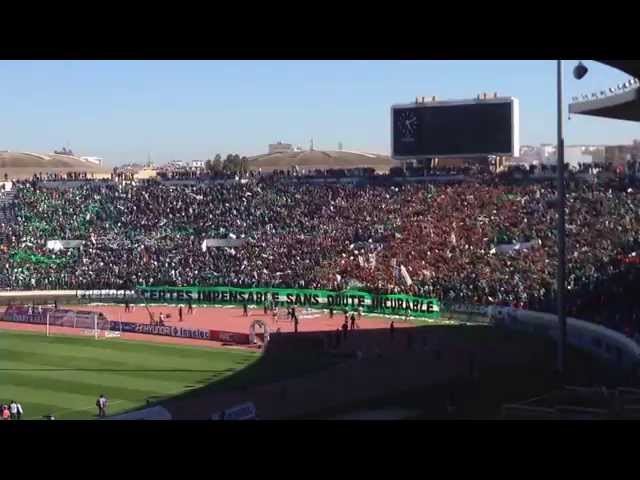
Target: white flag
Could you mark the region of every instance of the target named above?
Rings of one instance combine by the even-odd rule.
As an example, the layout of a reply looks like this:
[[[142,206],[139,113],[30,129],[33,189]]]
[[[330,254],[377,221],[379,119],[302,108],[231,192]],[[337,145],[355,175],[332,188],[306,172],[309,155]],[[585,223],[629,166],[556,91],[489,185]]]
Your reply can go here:
[[[411,286],[412,285],[412,281],[406,269],[402,264],[400,267],[400,272],[404,281],[407,286]]]

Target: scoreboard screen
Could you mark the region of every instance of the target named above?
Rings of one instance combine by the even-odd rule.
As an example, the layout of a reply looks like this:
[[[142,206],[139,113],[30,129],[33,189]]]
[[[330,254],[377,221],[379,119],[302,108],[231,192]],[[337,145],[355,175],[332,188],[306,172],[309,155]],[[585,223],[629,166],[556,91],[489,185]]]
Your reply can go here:
[[[519,154],[519,121],[518,100],[513,97],[482,100],[449,101],[395,105],[391,109],[391,129],[392,157],[397,160],[418,158],[480,156],[486,155],[511,156]]]

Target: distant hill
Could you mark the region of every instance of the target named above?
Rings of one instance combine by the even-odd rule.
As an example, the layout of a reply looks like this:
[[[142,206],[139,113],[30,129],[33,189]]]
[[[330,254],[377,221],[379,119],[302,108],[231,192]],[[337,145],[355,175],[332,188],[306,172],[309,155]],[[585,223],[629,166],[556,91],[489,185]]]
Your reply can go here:
[[[296,166],[307,169],[326,169],[367,167],[374,168],[379,171],[387,171],[391,167],[399,165],[399,163],[391,160],[389,156],[383,155],[360,152],[344,151],[329,151],[315,150],[309,151],[267,154],[250,157],[249,162],[250,168],[256,170],[260,168],[264,171],[268,171],[276,169],[286,169]]]
[[[26,179],[30,178],[35,174],[43,173],[43,175],[49,173],[66,174],[68,172],[86,172],[98,178],[110,174],[110,170],[75,156],[56,154],[43,154],[28,152],[18,152],[0,151],[0,180],[6,173],[10,179]]]

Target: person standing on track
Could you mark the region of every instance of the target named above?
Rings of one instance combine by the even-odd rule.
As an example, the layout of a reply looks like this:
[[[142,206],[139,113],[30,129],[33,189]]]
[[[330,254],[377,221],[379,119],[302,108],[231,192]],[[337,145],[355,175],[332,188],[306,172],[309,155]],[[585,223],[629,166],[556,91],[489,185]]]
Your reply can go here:
[[[292,308],[292,318],[294,325],[294,332],[297,333],[298,333],[298,329],[299,321],[297,315],[295,311],[295,308]]]
[[[356,318],[355,313],[351,313],[350,322],[350,329],[353,330],[356,328]]]
[[[188,305],[188,314],[193,314],[193,305],[191,300],[189,300]]]
[[[243,303],[243,315],[244,317],[248,317],[248,307],[247,303]]]
[[[393,341],[394,335],[395,326],[394,321],[391,321],[390,328],[390,335],[391,341]]]
[[[181,306],[179,306],[179,312],[178,310],[179,318],[179,322],[183,322],[183,307]]]
[[[96,405],[98,409],[98,417],[105,417],[106,415],[107,406],[108,402],[106,397],[102,394],[97,398]]]

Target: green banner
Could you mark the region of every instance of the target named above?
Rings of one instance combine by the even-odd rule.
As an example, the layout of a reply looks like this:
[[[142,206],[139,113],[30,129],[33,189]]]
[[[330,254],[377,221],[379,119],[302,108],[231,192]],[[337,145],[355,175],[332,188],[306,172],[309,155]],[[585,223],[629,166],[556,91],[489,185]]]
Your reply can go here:
[[[288,307],[292,306],[317,309],[328,309],[354,311],[361,308],[364,313],[374,313],[383,315],[406,316],[425,319],[440,319],[440,306],[437,299],[400,294],[376,295],[356,290],[335,291],[306,289],[266,288],[204,287],[170,287],[137,287],[136,292],[150,303],[160,302],[165,303],[182,303],[191,302],[197,305],[239,305],[243,304],[260,305],[267,303]]]
[[[61,258],[57,257],[40,255],[27,251],[22,250],[18,250],[11,253],[10,257],[13,262],[19,264],[31,264],[54,265],[65,264],[69,261],[65,258]]]

